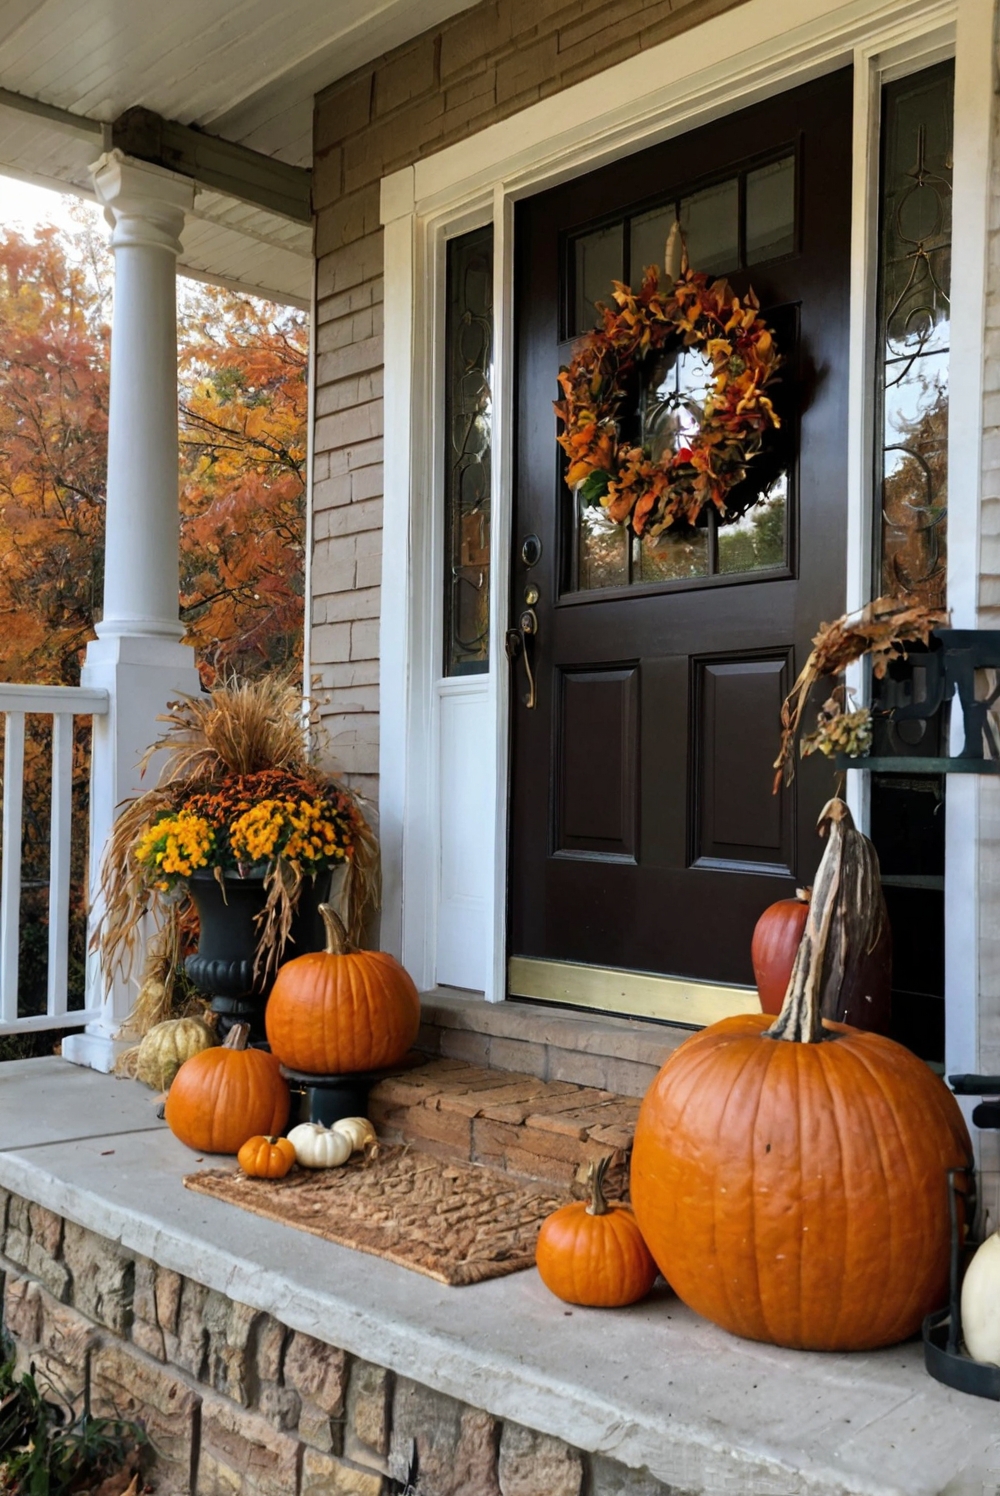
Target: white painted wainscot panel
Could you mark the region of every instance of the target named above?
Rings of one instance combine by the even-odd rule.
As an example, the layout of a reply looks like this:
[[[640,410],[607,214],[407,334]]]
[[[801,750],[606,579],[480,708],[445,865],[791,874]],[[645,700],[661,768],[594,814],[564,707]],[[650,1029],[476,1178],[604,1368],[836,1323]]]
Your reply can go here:
[[[488,921],[492,919],[492,892],[489,863],[488,809],[492,799],[493,754],[490,749],[492,713],[487,675],[446,679],[438,683],[439,763],[438,803],[440,808],[439,874],[436,969],[437,983],[484,992],[487,983]]]

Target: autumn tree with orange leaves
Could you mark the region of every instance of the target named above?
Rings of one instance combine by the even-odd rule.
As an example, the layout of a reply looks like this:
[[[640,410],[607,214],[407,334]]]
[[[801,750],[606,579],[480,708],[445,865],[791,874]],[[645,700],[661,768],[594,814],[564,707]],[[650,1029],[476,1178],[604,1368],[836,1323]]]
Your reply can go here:
[[[112,266],[103,235],[83,213],[73,234],[46,226],[30,237],[0,228],[0,635],[0,680],[76,685],[86,643],[93,635],[102,600]],[[181,613],[207,685],[226,668],[248,673],[302,664],[308,334],[305,315],[217,288],[179,283]],[[43,1011],[51,728],[47,718],[30,718],[25,755],[21,968],[22,1012]],[[82,1000],[84,941],[82,838],[76,838],[70,964],[70,1007]],[[85,820],[89,758],[85,718],[76,725],[73,815]]]
[[[69,684],[78,682],[83,649],[99,617],[103,582],[111,269],[105,243],[83,219],[75,235],[44,227],[33,239],[0,229],[0,617],[0,679]],[[208,684],[224,667],[250,672],[300,663],[302,638],[308,332],[305,315],[220,288],[186,285],[180,301],[180,417],[181,613]]]

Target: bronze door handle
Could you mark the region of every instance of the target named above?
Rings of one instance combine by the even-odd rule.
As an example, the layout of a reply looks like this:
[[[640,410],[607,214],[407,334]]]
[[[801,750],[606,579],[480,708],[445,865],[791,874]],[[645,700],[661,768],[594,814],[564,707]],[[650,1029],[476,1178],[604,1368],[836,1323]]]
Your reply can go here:
[[[531,648],[528,642],[538,631],[538,619],[534,608],[528,607],[523,610],[520,616],[517,629],[508,629],[506,636],[506,653],[513,664],[519,655],[523,656],[528,682],[528,692],[525,702],[526,709],[534,709],[536,705],[536,685],[531,656]]]

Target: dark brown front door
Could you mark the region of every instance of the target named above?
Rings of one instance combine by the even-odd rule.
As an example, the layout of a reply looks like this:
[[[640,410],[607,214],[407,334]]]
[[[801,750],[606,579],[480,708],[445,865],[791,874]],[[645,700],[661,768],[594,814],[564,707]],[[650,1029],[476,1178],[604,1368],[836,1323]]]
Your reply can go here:
[[[805,658],[813,632],[844,607],[852,77],[847,69],[587,175],[520,204],[516,218],[518,375],[512,622],[537,590],[537,632],[529,644],[537,683],[535,706],[528,709],[523,659],[514,664],[509,949],[513,957],[671,975],[722,984],[751,983],[749,948],[754,923],[765,906],[811,878],[821,852],[815,821],[832,784],[829,763],[807,760],[791,790],[771,796],[780,703]],[[784,429],[733,520],[709,524],[681,540],[637,541],[575,501],[563,482],[552,407],[558,370],[615,278],[639,281],[644,264],[661,261],[665,231],[679,212],[694,268],[727,275],[738,295],[753,288],[786,356],[780,393]],[[684,409],[670,389],[697,393],[699,367],[685,358],[649,377],[643,418],[647,432],[670,431]]]

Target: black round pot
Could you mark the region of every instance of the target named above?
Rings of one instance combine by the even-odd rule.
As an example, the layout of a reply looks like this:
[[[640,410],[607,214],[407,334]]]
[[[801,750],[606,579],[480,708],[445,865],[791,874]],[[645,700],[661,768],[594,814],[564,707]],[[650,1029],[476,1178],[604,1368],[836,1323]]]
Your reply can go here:
[[[198,951],[186,959],[185,970],[190,980],[204,996],[211,999],[211,1008],[218,1016],[218,1030],[223,1038],[236,1023],[249,1023],[251,1043],[265,1039],[264,1012],[274,978],[254,979],[254,966],[259,927],[257,920],[264,908],[267,897],[261,873],[243,878],[227,873],[223,885],[210,871],[194,873],[187,884],[199,916],[200,930]],[[325,935],[318,907],[330,894],[330,873],[304,881],[284,958],[324,948]]]

